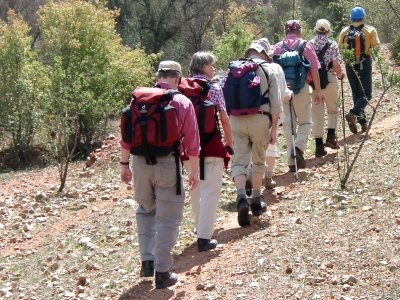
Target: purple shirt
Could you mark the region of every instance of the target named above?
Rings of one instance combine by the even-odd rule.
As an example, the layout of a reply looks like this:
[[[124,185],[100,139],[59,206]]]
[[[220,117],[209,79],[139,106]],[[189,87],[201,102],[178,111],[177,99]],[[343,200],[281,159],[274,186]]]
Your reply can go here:
[[[310,42],[312,43],[316,52],[319,52],[325,45],[329,40],[331,43],[330,47],[327,49],[324,55],[324,59],[327,67],[332,61],[334,61],[340,62],[340,54],[338,44],[334,41],[328,39],[327,35],[323,34],[317,34]]]
[[[221,86],[217,83],[213,81],[209,81],[209,79],[206,75],[200,74],[193,74],[192,77],[195,78],[204,79],[210,82],[210,96],[209,100],[213,103],[214,103],[217,108],[218,111],[226,111],[226,105]]]
[[[318,58],[312,45],[312,44],[306,41],[304,48],[303,55],[309,62],[310,64],[310,69],[314,70],[318,70],[320,68],[320,64]],[[292,50],[296,49],[300,41],[304,41],[303,39],[296,34],[292,34],[285,35],[284,43],[288,48]],[[274,54],[282,54],[286,51],[281,47],[281,42],[280,42],[274,45]]]
[[[198,156],[200,153],[200,139],[196,116],[194,108],[191,102],[188,98],[181,94],[175,94],[173,98],[169,104],[176,109],[180,127],[181,137],[180,152],[181,155],[185,154],[188,156]],[[167,83],[157,82],[157,86],[164,89],[169,89],[170,87]],[[126,143],[121,138],[120,143],[121,147],[125,149],[130,149],[130,144]]]

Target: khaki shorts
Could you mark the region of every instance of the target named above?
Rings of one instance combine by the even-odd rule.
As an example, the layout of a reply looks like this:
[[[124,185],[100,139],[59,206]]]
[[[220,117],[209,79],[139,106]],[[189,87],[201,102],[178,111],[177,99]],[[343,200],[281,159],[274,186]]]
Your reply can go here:
[[[234,149],[235,153],[231,159],[232,177],[243,174],[247,174],[246,168],[252,160],[252,173],[264,173],[266,169],[265,159],[265,155],[269,140],[270,122],[268,115],[254,114],[256,115],[240,116],[231,116],[230,119],[232,129]]]

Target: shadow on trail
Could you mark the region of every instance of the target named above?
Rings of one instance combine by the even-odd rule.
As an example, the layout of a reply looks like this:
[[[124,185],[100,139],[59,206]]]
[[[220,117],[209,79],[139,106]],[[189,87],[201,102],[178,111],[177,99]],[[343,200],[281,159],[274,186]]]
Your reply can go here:
[[[270,225],[269,220],[262,217],[261,219],[251,218],[251,226],[239,227],[231,228],[226,230],[222,227],[215,230],[213,237],[217,239],[221,247],[211,251],[202,252],[198,252],[196,242],[184,250],[181,254],[174,257],[174,263],[171,270],[172,271],[177,273],[180,281],[177,285],[178,286],[188,280],[193,276],[197,276],[200,268],[212,260],[218,257],[224,250],[224,245],[235,242],[237,240],[242,239],[253,233],[269,227]],[[118,300],[148,299],[187,299],[185,291],[174,291],[175,286],[165,289],[155,289],[154,284],[154,278],[149,278],[141,281],[136,284],[123,293]]]
[[[184,285],[193,276],[199,276],[196,272],[200,272],[200,268],[219,256],[224,251],[223,246],[212,251],[202,252],[197,252],[197,243],[195,242],[180,254],[174,257],[175,261],[171,271],[178,273],[180,282],[177,285],[170,288],[158,290],[154,288],[154,278],[149,278],[139,282],[126,291],[120,296],[119,300],[148,299],[187,299],[186,291],[175,291],[174,288]],[[279,197],[282,193],[278,187],[288,187],[297,182],[301,182],[308,179],[310,169],[321,167],[326,163],[333,162],[336,160],[336,150],[323,157],[306,159],[307,165],[307,169],[300,169],[298,173],[298,181],[293,172],[288,172],[275,175],[274,179],[277,183],[277,188],[270,190],[264,190],[263,196],[268,205],[276,204],[280,202]],[[243,227],[238,226],[230,229],[224,230],[223,226],[215,231],[214,236],[218,241],[220,245],[226,245],[248,236],[255,232],[262,230],[270,226],[269,220],[262,217],[261,219],[252,218],[252,222],[251,226]],[[342,148],[344,144],[352,144],[360,141],[360,134],[353,134],[337,142]],[[231,212],[236,212],[236,204],[234,200],[222,205],[223,210]]]

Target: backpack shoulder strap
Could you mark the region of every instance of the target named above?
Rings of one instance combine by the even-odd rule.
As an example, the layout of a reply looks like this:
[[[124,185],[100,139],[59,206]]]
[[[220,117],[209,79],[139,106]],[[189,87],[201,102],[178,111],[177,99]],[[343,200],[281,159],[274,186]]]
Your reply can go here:
[[[365,24],[362,24],[356,27],[353,28],[357,28],[359,31],[363,31],[361,30],[363,29]]]
[[[259,63],[258,64],[260,68],[264,74],[266,78],[268,83],[269,83],[269,76],[267,72],[266,72],[262,66],[262,65],[267,64],[269,63],[267,61],[263,61]]]
[[[319,58],[323,58],[324,55],[331,45],[331,41],[327,41],[322,49],[318,52],[318,56]]]
[[[301,55],[304,50],[305,47],[307,42],[306,40],[301,40],[303,41],[300,41],[296,49],[300,55]]]
[[[283,40],[280,45],[281,47],[285,52],[290,51],[291,51],[284,42]]]
[[[265,97],[269,90],[269,76],[268,74],[262,66],[264,64],[268,64],[268,62],[267,61],[263,61],[259,63],[258,64],[259,68],[261,69],[266,79],[268,85],[267,90],[262,94],[263,98]]]

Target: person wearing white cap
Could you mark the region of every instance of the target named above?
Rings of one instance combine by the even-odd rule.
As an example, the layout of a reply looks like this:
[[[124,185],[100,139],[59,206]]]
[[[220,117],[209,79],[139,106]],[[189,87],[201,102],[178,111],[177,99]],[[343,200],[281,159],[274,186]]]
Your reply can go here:
[[[332,31],[330,22],[325,19],[321,19],[316,22],[314,30],[316,34],[314,38],[310,41],[319,57],[321,65],[320,74],[320,81],[323,97],[323,101],[317,104],[314,103],[312,107],[312,134],[316,142],[315,153],[315,157],[321,157],[327,154],[325,146],[334,149],[339,149],[336,139],[337,116],[338,112],[337,106],[338,92],[338,79],[343,80],[343,75],[340,63],[340,55],[339,48],[336,42],[328,38],[328,34]],[[324,106],[326,105],[327,111],[327,135],[325,145],[323,141],[325,116]],[[315,92],[311,95],[315,98]]]
[[[268,90],[269,103],[262,104],[256,114],[244,115],[231,115],[230,118],[233,137],[234,151],[231,164],[232,174],[237,190],[237,200],[238,220],[239,226],[245,226],[250,224],[249,214],[249,206],[247,201],[245,188],[247,176],[247,167],[252,160],[252,181],[253,185],[250,208],[254,216],[260,216],[266,209],[266,205],[262,198],[261,191],[263,177],[266,170],[265,159],[265,155],[268,143],[275,144],[277,139],[277,127],[279,114],[282,110],[277,75],[267,62],[268,54],[272,49],[267,39],[262,39],[253,41],[245,53],[245,57],[260,65],[255,73],[260,79],[261,95],[265,95],[266,91]]]
[[[351,24],[342,29],[340,34],[338,44],[340,48],[342,44],[347,44],[348,48],[353,49],[356,62],[354,65],[346,62],[346,72],[352,91],[353,107],[345,117],[351,132],[355,134],[358,130],[356,123],[360,123],[362,132],[366,132],[368,128],[367,121],[364,109],[372,98],[372,48],[380,44],[376,29],[372,26],[364,24],[365,12],[364,8],[356,6],[352,8],[350,14]]]
[[[137,154],[133,155],[133,168],[135,192],[135,199],[139,205],[136,212],[141,267],[140,276],[145,277],[155,276],[155,282],[156,288],[165,288],[177,283],[177,274],[170,272],[173,260],[171,253],[179,233],[179,226],[183,217],[185,193],[177,193],[178,184],[182,191],[184,186],[181,181],[177,182],[176,177],[170,175],[178,172],[182,177],[182,171],[179,162],[179,155],[176,156],[176,151],[183,155],[185,153],[189,158],[191,169],[188,178],[190,189],[195,189],[199,184],[199,166],[200,140],[195,111],[191,101],[181,93],[174,93],[168,105],[176,110],[176,119],[172,121],[177,122],[179,128],[177,134],[180,138],[180,148],[173,150],[168,154],[163,156],[157,156],[149,165],[145,157]],[[121,119],[121,178],[123,182],[128,183],[132,180],[132,172],[129,165],[129,160],[132,149],[132,117],[127,118],[123,112]],[[162,61],[159,65],[156,85],[157,89],[177,90],[181,75],[181,67],[179,63],[172,61]]]
[[[273,62],[273,50],[271,49],[267,54],[266,60],[269,64],[267,65],[272,69],[273,69],[277,76],[280,99],[280,103],[288,103],[289,100],[293,93],[287,86],[284,73],[282,67],[278,64]],[[266,189],[273,189],[277,184],[273,179],[275,163],[278,156],[278,148],[276,143],[273,144],[269,143],[266,152],[266,169],[263,180],[263,184]],[[248,179],[246,183],[246,193],[249,195],[251,192],[252,183],[251,180],[252,175],[251,172],[251,165],[249,165],[249,174]],[[282,124],[284,118],[283,110],[279,113],[278,124]],[[264,40],[268,45],[270,41],[266,38],[262,38],[259,40]]]

